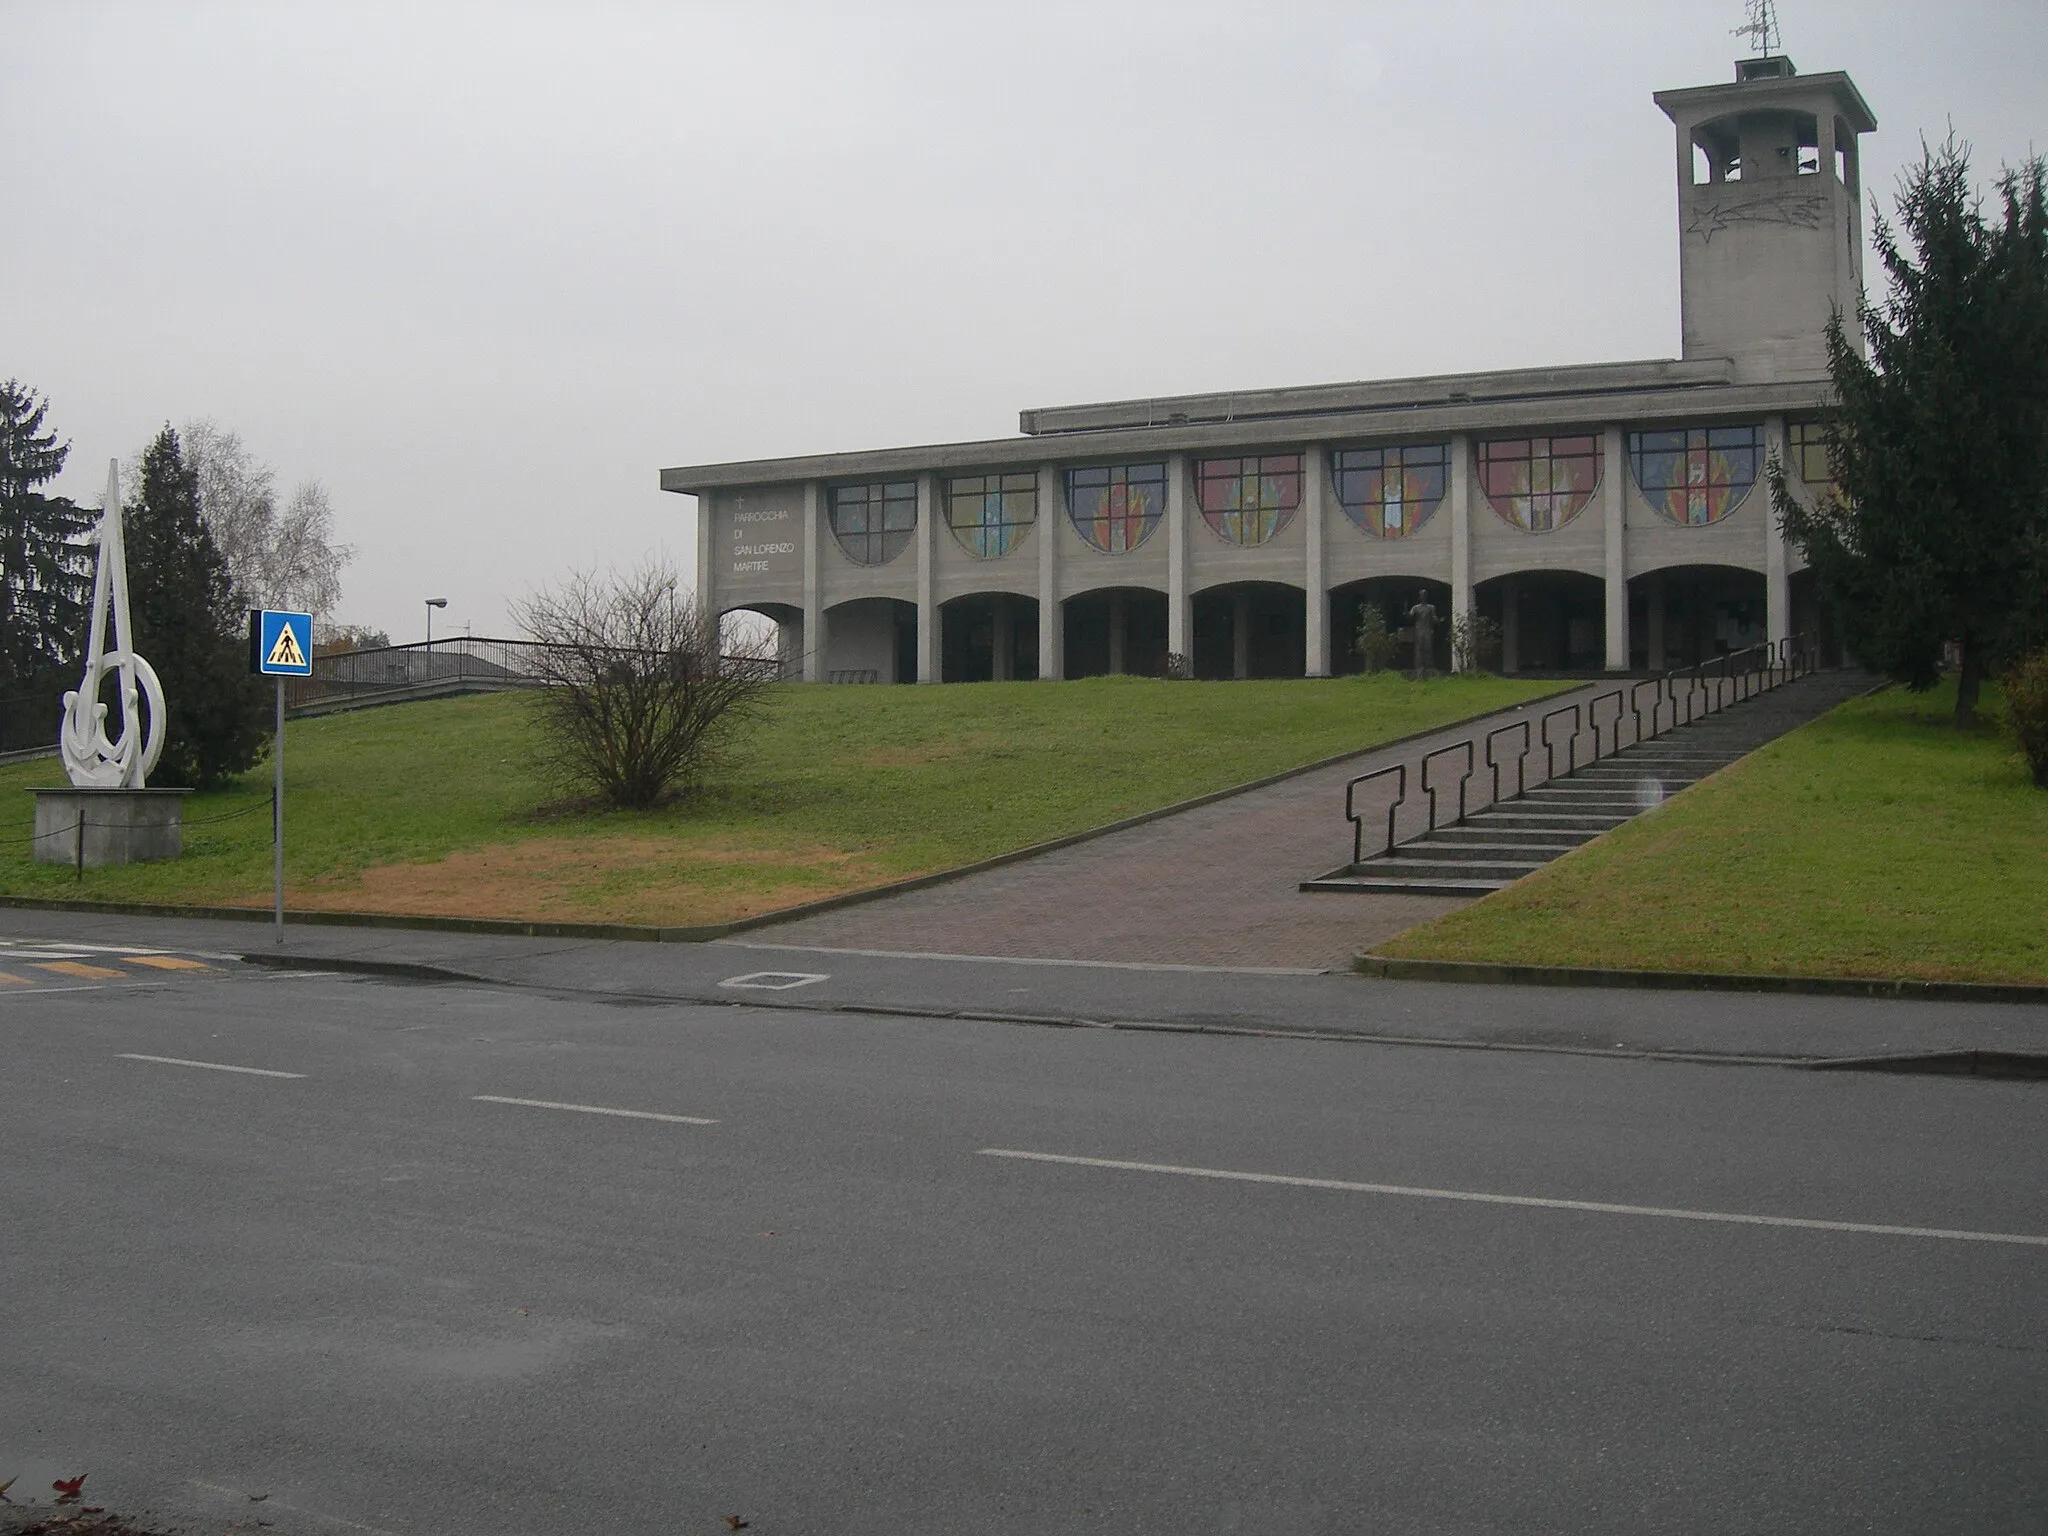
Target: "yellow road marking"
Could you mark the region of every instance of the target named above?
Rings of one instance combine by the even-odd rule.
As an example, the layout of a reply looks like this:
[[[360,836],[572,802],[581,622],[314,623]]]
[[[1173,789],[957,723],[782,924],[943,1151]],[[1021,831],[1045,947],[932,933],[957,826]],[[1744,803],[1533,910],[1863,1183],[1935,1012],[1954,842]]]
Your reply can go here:
[[[171,956],[138,956],[127,957],[127,963],[146,966],[164,970],[189,971],[204,971],[213,969],[211,965],[196,960]]]
[[[54,961],[50,962],[36,962],[37,968],[65,975],[87,979],[118,979],[124,975],[120,971],[73,961]]]
[[[32,979],[10,973],[0,972],[0,983],[19,985],[32,985]]]

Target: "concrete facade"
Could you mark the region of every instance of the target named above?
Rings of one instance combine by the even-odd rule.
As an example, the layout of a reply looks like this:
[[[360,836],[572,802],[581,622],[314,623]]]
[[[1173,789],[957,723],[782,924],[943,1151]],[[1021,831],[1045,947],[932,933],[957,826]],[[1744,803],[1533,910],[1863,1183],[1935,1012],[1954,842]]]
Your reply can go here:
[[[1788,633],[1807,622],[1800,575],[1771,514],[1765,467],[1776,456],[1799,494],[1822,489],[1799,435],[1828,401],[1824,329],[1836,306],[1851,312],[1862,287],[1856,137],[1876,123],[1846,75],[1799,76],[1785,58],[1743,60],[1734,83],[1658,94],[1677,134],[1683,358],[1137,400],[1023,411],[1018,438],[664,469],[660,485],[699,502],[698,592],[721,613],[748,609],[776,621],[789,668],[812,681],[940,681],[1190,670],[1196,676],[1324,675],[1356,666],[1350,640],[1366,603],[1399,627],[1420,592],[1442,612],[1438,665],[1450,664],[1450,619],[1473,614],[1497,627],[1504,670],[1600,671],[1678,664]]]

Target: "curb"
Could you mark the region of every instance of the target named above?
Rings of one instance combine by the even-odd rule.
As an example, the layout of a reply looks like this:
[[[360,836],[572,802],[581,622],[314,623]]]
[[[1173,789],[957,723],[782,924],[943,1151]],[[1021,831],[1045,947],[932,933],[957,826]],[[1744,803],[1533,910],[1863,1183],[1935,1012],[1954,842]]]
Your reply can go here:
[[[289,923],[323,926],[383,928],[482,935],[680,943],[707,942],[756,929],[924,889],[1094,840],[1350,761],[1523,710],[1588,686],[1575,680],[1568,685],[1509,706],[1382,741],[1091,828],[947,869],[718,924],[663,926],[564,921],[492,919],[286,909]],[[102,901],[0,895],[0,909],[10,908],[153,917],[272,922],[270,907],[233,907]]]
[[[1352,962],[1356,973],[1380,979],[1476,984],[1766,993],[1901,1000],[2048,1005],[2048,985],[1928,981],[1901,979],[1772,975],[1768,974],[1639,970],[1404,959],[1362,955]]]
[[[476,985],[690,1007],[716,1007],[805,1014],[832,1014],[1130,1032],[1477,1051],[1490,1053],[1564,1055],[1623,1061],[1659,1061],[1718,1066],[1764,1066],[1799,1069],[1857,1065],[1890,1058],[1828,1058],[1805,1055],[1722,1052],[1455,1039],[1249,1023],[1240,1025],[1169,1020],[1119,1019],[851,1001],[834,1002],[730,996],[696,996],[614,990],[505,979],[429,965],[259,951],[237,956],[242,963],[269,969],[363,975],[374,978]]]

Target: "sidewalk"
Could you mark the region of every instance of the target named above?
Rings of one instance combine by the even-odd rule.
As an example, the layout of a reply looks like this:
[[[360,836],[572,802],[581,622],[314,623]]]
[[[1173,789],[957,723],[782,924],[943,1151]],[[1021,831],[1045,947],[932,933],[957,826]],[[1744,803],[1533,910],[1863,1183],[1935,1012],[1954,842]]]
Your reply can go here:
[[[1376,980],[1355,975],[851,954],[782,946],[754,936],[703,945],[548,939],[288,925],[281,946],[265,924],[15,910],[0,913],[0,935],[153,946],[309,968],[362,969],[375,974],[692,1004],[748,1007],[769,1028],[782,1009],[1054,1025],[1220,1031],[1483,1048],[1563,1050],[1621,1057],[1648,1054],[1785,1063],[1944,1051],[2048,1052],[2048,1006],[1695,992],[1657,992]],[[785,991],[738,990],[723,983],[765,971],[818,977]]]

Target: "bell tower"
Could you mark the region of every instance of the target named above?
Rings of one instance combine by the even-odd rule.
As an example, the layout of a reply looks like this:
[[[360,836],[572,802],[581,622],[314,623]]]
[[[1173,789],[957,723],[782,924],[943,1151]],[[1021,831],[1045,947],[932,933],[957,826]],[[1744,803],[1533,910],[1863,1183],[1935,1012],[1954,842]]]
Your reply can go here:
[[[1862,345],[1853,317],[1862,293],[1863,260],[1857,139],[1877,122],[1846,73],[1802,76],[1783,53],[1739,60],[1732,83],[1659,92],[1653,98],[1676,127],[1683,358],[1731,358],[1742,380],[1808,379],[1826,376],[1825,326],[1837,308],[1851,322],[1850,335]]]

